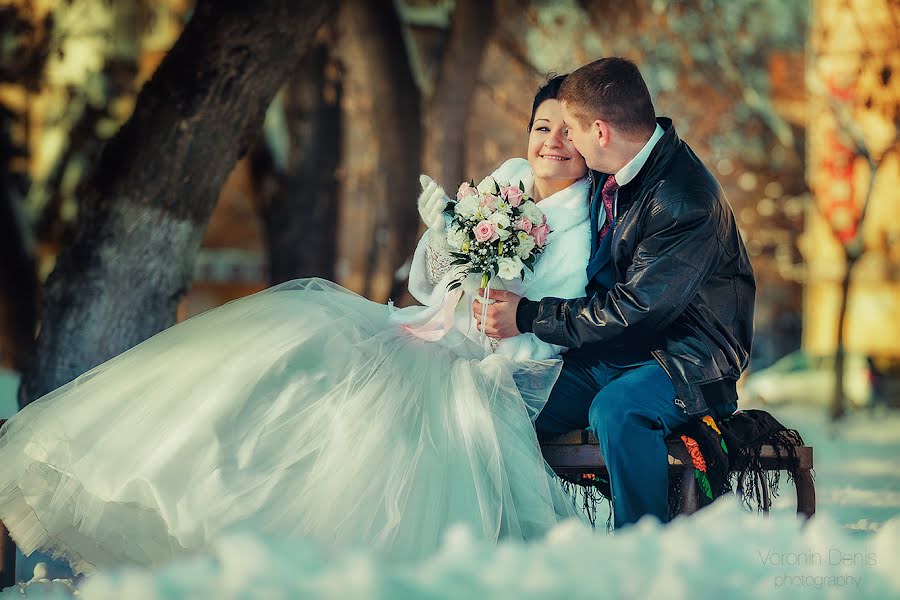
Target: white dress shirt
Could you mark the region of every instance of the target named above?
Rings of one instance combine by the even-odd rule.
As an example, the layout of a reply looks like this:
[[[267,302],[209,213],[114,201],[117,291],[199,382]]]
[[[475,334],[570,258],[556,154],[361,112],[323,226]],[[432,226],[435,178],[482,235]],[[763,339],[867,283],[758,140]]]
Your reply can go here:
[[[654,132],[639,152],[624,166],[619,171],[614,174],[617,183],[619,187],[626,185],[635,178],[648,159],[653,149],[658,142],[664,135],[664,131],[661,126],[657,123]],[[606,212],[601,209],[599,218],[598,231],[602,228],[606,220]],[[617,217],[617,210],[618,190],[616,190],[616,195],[613,210],[613,222]]]

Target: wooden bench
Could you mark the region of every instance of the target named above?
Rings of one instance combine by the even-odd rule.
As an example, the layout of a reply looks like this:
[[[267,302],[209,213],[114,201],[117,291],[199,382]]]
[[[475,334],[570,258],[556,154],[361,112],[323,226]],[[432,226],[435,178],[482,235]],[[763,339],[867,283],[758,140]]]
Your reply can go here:
[[[608,476],[605,463],[601,455],[598,441],[591,431],[577,430],[541,444],[542,454],[552,469],[559,475],[576,474],[590,474]],[[699,504],[698,489],[690,457],[683,443],[679,441],[667,441],[669,467],[671,473],[680,478],[681,497],[679,514],[688,515],[697,511]],[[811,471],[813,467],[813,447],[796,447],[796,470],[794,480],[797,497],[797,513],[809,519],[816,511],[815,489]],[[772,446],[763,446],[760,458],[761,466],[767,470],[776,470],[780,460]],[[771,496],[766,483],[763,479],[761,510],[767,514],[771,505]],[[780,464],[784,465],[789,457],[782,455]]]

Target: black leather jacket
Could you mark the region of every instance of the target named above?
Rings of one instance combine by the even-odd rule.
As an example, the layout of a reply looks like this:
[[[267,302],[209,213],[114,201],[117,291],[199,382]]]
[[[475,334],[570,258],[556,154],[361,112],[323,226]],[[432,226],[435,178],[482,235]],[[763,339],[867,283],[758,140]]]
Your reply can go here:
[[[619,357],[649,352],[672,379],[677,395],[676,403],[691,415],[705,412],[709,406],[737,400],[736,381],[749,362],[755,294],[755,283],[752,268],[730,207],[717,180],[676,133],[670,119],[657,119],[665,132],[636,178],[619,189],[616,224],[611,242],[615,284],[609,290],[593,278],[587,286],[587,297],[574,299],[544,298],[538,303],[522,299],[517,314],[518,328],[532,331],[541,339],[602,360],[614,361]]]

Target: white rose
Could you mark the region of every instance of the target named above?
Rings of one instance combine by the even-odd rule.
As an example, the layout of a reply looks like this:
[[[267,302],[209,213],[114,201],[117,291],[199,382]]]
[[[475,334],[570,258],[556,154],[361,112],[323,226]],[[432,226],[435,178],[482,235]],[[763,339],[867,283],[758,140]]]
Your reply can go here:
[[[490,176],[486,176],[478,185],[476,190],[480,193],[487,193],[492,194],[496,193],[497,189],[495,180]]]
[[[517,236],[519,241],[519,244],[517,248],[516,253],[519,258],[524,259],[530,255],[536,244],[533,237],[524,232],[519,232]]]
[[[543,221],[543,212],[538,208],[534,202],[529,201],[522,204],[520,207],[522,214],[532,222],[534,226],[539,226]]]
[[[498,228],[503,229],[510,229],[510,220],[508,216],[504,213],[500,212],[496,212],[491,214],[488,220],[494,223]]]
[[[505,240],[511,236],[511,232],[509,230],[505,229],[497,229],[496,231],[498,235],[501,240]]]
[[[467,233],[457,226],[455,225],[450,228],[447,234],[447,241],[449,245],[455,249],[460,250],[464,244],[468,239]]]
[[[479,208],[479,204],[480,198],[475,195],[467,195],[457,202],[454,211],[465,219],[471,218]]]
[[[521,273],[524,267],[524,264],[518,256],[510,258],[503,257],[498,259],[498,267],[499,269],[498,276],[503,279],[510,280],[517,278]]]

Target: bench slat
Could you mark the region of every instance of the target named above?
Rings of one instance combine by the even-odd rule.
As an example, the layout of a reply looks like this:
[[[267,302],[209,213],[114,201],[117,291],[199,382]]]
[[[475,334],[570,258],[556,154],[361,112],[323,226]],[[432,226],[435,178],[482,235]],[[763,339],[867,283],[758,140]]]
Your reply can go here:
[[[606,467],[597,443],[571,443],[569,435],[573,437],[580,432],[573,432],[562,437],[541,445],[541,449],[547,463],[555,470],[568,473],[579,472],[589,472],[593,469],[605,471]],[[673,441],[666,444],[669,454],[668,461],[670,466],[683,467],[690,464],[690,459],[686,449],[682,443]],[[796,447],[797,463],[797,468],[805,470],[813,468],[813,447]],[[777,464],[777,455],[773,447],[767,445],[762,447],[760,455],[761,466],[766,469],[774,469]],[[787,455],[782,455],[782,462],[788,459]],[[563,438],[567,439],[562,443],[558,443]]]

